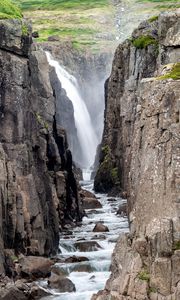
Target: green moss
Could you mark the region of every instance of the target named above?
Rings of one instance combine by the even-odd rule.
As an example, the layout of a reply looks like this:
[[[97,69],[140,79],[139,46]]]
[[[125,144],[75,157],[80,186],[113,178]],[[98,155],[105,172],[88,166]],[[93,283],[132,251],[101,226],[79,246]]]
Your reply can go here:
[[[138,277],[140,280],[149,281],[150,279],[150,275],[147,270],[143,270],[138,273]]]
[[[106,146],[103,146],[101,150],[102,150],[103,155],[106,156],[109,154],[110,154],[110,149],[108,145],[104,145]]]
[[[147,20],[150,21],[148,22],[152,23],[156,21],[157,19],[158,21],[158,15],[154,16],[153,16]]]
[[[158,45],[158,41],[156,39],[149,35],[143,35],[145,36],[141,36],[133,40],[132,39],[132,43],[136,48],[141,49],[145,48],[150,45],[156,45],[156,46]]]
[[[178,241],[176,241],[173,245],[173,250],[180,250],[180,240]]]
[[[12,261],[15,262],[13,261],[18,261],[18,257],[14,255],[12,255],[11,258]]]
[[[116,167],[112,169],[111,172],[111,176],[113,180],[115,183],[118,182],[118,168]]]
[[[48,130],[48,126],[49,127],[47,122],[43,120],[39,113],[35,113],[35,115],[36,119],[41,126],[47,130]]]
[[[21,19],[22,17],[22,13],[18,6],[17,6],[9,0],[1,0],[0,3],[0,19]]]
[[[172,78],[171,79],[175,80],[179,80],[180,78],[180,63],[175,63],[177,64],[174,64],[170,72],[168,72],[168,73],[157,78],[159,80],[168,79]]]
[[[157,293],[157,288],[153,287],[149,287],[148,292],[148,294],[153,293]]]
[[[22,27],[22,35],[27,36],[29,32],[28,29],[27,25],[23,24]]]

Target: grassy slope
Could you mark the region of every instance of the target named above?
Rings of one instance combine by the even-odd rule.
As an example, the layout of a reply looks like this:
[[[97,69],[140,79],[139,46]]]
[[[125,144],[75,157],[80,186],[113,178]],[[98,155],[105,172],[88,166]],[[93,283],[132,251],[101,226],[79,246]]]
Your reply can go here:
[[[116,44],[115,39],[117,32],[115,26],[115,8],[112,4],[112,0],[13,0],[14,2],[22,7],[23,12],[26,17],[33,19],[33,27],[34,31],[38,31],[40,36],[38,41],[47,41],[48,36],[55,35],[59,36],[61,40],[70,40],[77,49],[84,49],[100,50],[99,49],[107,50]],[[144,18],[155,15],[159,12],[165,10],[180,7],[180,0],[121,0],[121,5],[124,4],[125,10],[120,18],[120,22],[123,29],[119,31],[124,31],[123,37],[127,37],[136,22],[137,25],[144,15]]]
[[[16,5],[11,2],[11,0],[0,0],[0,19],[18,18],[22,18],[22,14],[20,9]]]
[[[40,36],[39,41],[47,41],[48,36],[55,35],[59,36],[61,40],[70,40],[76,48],[80,49],[90,47],[95,50],[102,46],[105,42],[103,38],[108,32],[112,32],[112,28],[114,27],[114,15],[113,6],[111,5],[109,0],[96,0],[92,1],[88,0],[14,0],[17,4],[21,5],[24,15],[33,19],[33,27],[35,31],[38,31]],[[106,47],[111,43],[107,39]]]

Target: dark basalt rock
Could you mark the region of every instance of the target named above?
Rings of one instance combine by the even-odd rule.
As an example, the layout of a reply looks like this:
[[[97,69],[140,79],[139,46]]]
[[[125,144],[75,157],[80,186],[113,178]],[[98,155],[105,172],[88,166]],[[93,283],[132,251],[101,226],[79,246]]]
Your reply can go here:
[[[79,188],[73,170],[72,156],[69,150],[65,130],[57,124],[56,104],[49,78],[49,68],[45,53],[35,45],[30,46],[31,42],[31,33],[29,25],[27,24],[28,35],[26,37],[22,31],[22,22],[17,20],[0,20],[0,124],[1,128],[0,135],[0,229],[0,273],[7,271],[10,275],[14,273],[14,263],[9,267],[4,255],[4,249],[14,249],[17,257],[21,252],[25,255],[46,255],[55,254],[58,249],[59,235],[59,230],[65,223],[80,221],[83,214],[79,193]]]

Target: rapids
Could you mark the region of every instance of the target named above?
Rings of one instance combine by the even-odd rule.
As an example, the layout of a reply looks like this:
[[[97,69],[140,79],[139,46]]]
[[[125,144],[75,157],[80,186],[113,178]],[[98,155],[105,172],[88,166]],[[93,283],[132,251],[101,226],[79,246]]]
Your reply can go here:
[[[93,294],[104,288],[105,283],[110,275],[110,270],[111,258],[114,247],[120,233],[123,232],[128,232],[128,222],[126,217],[122,217],[116,214],[118,207],[126,201],[117,197],[112,199],[105,194],[96,194],[96,196],[102,205],[102,208],[86,210],[86,217],[83,218],[82,225],[69,230],[71,231],[71,235],[68,230],[62,233],[59,246],[61,253],[57,255],[59,259],[66,259],[73,256],[80,257],[80,256],[88,258],[88,261],[86,261],[75,263],[56,263],[60,268],[68,272],[68,278],[75,284],[76,292],[70,293],[60,293],[56,290],[53,290],[53,295],[48,297],[43,298],[43,300],[90,300]],[[80,243],[83,241],[88,242],[93,241],[97,242],[100,247],[91,251],[84,252],[78,251],[77,247],[74,243]],[[99,232],[92,232],[94,227],[97,222],[101,222],[109,228],[109,232],[97,233]],[[83,188],[92,192],[93,186],[93,181],[83,181],[82,184]],[[87,271],[87,272],[78,271],[83,265]],[[47,284],[45,281],[40,284],[45,288],[47,288]]]

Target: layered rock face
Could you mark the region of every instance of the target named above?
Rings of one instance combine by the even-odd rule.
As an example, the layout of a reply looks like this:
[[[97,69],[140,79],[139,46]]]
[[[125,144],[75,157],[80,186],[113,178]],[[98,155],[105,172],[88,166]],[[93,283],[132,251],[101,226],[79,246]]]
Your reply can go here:
[[[65,130],[57,124],[55,108],[56,104],[49,78],[49,69],[46,57],[43,51],[32,45],[28,25],[23,25],[21,21],[15,20],[2,20],[0,24],[0,124],[1,128],[0,135],[0,273],[4,271],[6,264],[4,253],[4,249],[14,249],[16,255],[20,253],[28,255],[49,255],[56,252],[59,239],[59,231],[65,223],[80,220],[82,216],[82,212],[78,188],[73,171],[71,153],[68,149]]]
[[[180,299],[180,211],[179,186],[180,168],[179,133],[179,100],[180,82],[179,78],[180,62],[180,31],[180,11],[170,13],[163,13],[157,20],[144,22],[132,33],[132,40],[127,40],[117,48],[113,63],[112,73],[106,84],[106,99],[105,126],[100,161],[100,166],[95,179],[95,190],[100,191],[109,191],[115,187],[126,194],[128,199],[130,234],[121,236],[114,251],[111,269],[112,273],[104,291],[93,297],[93,300],[126,300],[143,300],[147,299],[158,300]]]

